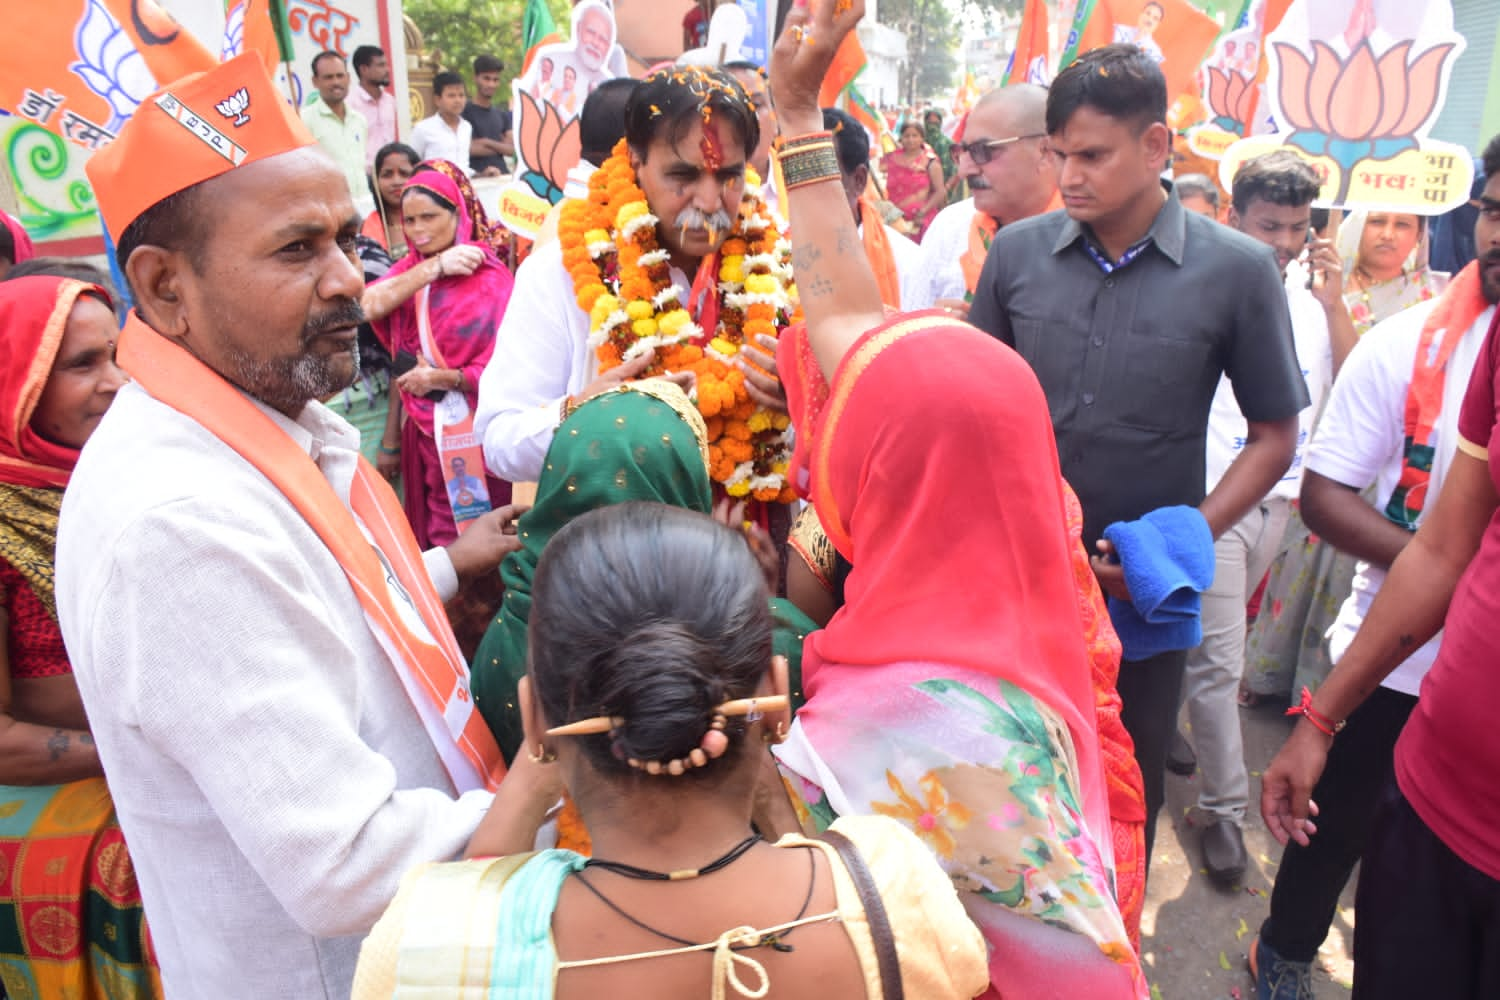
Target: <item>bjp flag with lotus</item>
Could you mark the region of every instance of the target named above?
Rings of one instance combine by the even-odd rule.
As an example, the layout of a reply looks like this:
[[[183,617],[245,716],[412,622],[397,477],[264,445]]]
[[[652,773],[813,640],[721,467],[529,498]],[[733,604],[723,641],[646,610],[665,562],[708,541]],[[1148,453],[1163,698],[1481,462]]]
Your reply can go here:
[[[1128,43],[1138,46],[1159,65],[1166,79],[1169,102],[1190,91],[1197,91],[1193,76],[1220,32],[1219,24],[1187,0],[1080,0],[1060,66],[1065,66],[1084,52],[1112,43]]]
[[[163,83],[217,66],[217,59],[152,0],[30,0],[8,5],[6,29],[0,37],[0,108],[48,129],[91,151],[111,141],[143,100]]]

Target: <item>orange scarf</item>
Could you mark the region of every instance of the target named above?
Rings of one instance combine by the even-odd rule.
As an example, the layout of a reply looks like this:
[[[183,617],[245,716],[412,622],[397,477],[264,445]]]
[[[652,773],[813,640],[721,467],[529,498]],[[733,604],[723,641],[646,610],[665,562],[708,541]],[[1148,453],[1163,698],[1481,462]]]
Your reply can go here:
[[[119,338],[118,363],[152,396],[203,426],[268,478],[307,521],[341,565],[363,609],[369,627],[393,662],[458,791],[497,787],[505,771],[496,742],[473,705],[468,670],[396,495],[363,457],[351,487],[349,507],[342,502],[310,456],[237,390],[196,358],[150,328],[133,312]]]
[[[891,310],[901,311],[900,279],[889,237],[874,199],[866,192],[859,201],[863,245],[868,259],[874,271],[883,304]]]
[[[970,225],[967,249],[960,259],[960,264],[964,277],[967,293],[971,298],[974,293],[993,238],[998,229],[998,224],[993,218],[976,208]]]
[[[1417,517],[1424,508],[1434,455],[1431,443],[1432,433],[1444,404],[1446,367],[1456,347],[1479,316],[1489,305],[1483,294],[1478,261],[1470,263],[1455,276],[1424,323],[1409,385],[1404,414],[1405,448],[1401,475],[1385,509],[1386,518],[1410,530],[1415,530]]]
[[[971,222],[967,249],[959,259],[969,299],[973,296],[991,244],[999,227],[996,220],[976,208]],[[1063,207],[1060,192],[1055,190],[1044,212],[1054,211]]]

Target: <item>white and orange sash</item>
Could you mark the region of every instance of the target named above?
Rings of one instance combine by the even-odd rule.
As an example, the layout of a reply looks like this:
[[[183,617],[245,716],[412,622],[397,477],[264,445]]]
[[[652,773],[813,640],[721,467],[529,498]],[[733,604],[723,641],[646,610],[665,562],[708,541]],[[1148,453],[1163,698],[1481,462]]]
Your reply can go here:
[[[202,425],[267,477],[307,521],[340,564],[363,609],[369,627],[393,663],[458,792],[497,787],[505,772],[498,746],[473,704],[468,670],[397,497],[369,463],[360,457],[346,507],[308,453],[228,382],[182,348],[153,331],[132,312],[119,338],[117,362],[153,397]]]

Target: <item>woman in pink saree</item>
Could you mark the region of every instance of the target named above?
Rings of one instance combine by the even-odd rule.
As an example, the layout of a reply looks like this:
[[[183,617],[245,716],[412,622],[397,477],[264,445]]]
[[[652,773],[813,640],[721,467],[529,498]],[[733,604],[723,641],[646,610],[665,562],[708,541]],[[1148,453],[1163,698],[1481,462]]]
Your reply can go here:
[[[399,395],[393,400],[378,465],[388,476],[400,471],[406,512],[419,544],[425,548],[451,543],[458,535],[447,484],[451,474],[439,457],[434,424],[434,400],[450,390],[462,392],[472,413],[477,404],[478,381],[494,350],[496,334],[512,290],[512,275],[494,251],[491,229],[461,169],[445,161],[427,161],[408,179],[402,194],[403,225],[409,252],[366,292],[363,303],[377,337],[397,362]],[[486,476],[492,508],[509,502],[510,485]],[[425,308],[431,336],[422,336],[421,314]],[[481,469],[464,470],[467,475],[483,474]]]

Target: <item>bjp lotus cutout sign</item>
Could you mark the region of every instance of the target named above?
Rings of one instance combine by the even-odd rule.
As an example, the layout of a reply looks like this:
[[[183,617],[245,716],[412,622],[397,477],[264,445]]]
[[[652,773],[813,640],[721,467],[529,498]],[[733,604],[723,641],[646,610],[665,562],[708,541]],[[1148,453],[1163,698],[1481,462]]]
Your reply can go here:
[[[513,113],[516,162],[514,182],[501,194],[500,216],[506,227],[524,236],[533,237],[552,206],[563,198],[568,172],[580,161],[579,113],[589,93],[603,81],[625,74],[624,56],[616,42],[616,26],[612,9],[604,0],[584,0],[573,8],[571,40],[537,47],[521,77],[513,83]]]
[[[1220,162],[1220,180],[1227,186],[1244,160],[1276,148],[1289,148],[1308,158],[1326,180],[1318,204],[1361,207],[1422,214],[1439,214],[1466,202],[1472,178],[1472,159],[1462,147],[1426,137],[1441,108],[1452,68],[1466,42],[1454,29],[1449,0],[1294,0],[1277,30],[1268,37],[1270,70],[1265,94],[1282,133],[1249,137],[1231,145]]]

